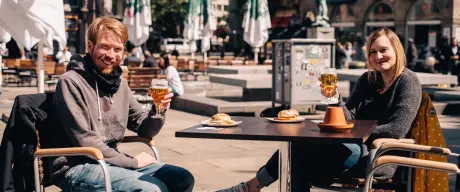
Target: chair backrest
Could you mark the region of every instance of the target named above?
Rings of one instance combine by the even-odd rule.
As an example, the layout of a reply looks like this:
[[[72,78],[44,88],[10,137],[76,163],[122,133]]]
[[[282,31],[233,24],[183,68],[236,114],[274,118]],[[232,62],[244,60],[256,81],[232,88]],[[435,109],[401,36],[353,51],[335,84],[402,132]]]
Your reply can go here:
[[[6,66],[9,69],[14,69],[19,67],[20,63],[20,59],[4,59]]]
[[[66,66],[64,65],[60,64],[55,66],[55,70],[54,75],[61,75],[65,73],[66,71]]]
[[[53,125],[52,114],[52,103],[54,92],[49,92],[47,93],[20,95],[16,97],[8,122],[7,129],[16,129],[9,132],[14,133],[21,134],[20,139],[14,142],[26,149],[42,148],[46,148],[52,144],[50,142],[54,141],[53,137],[54,133],[52,132],[51,127]],[[21,170],[20,172],[32,175],[33,171],[33,155],[28,153],[33,152],[28,150],[23,151],[18,151],[14,153],[22,153],[17,155],[23,157],[15,160],[13,169],[17,168]],[[33,181],[28,178],[29,175],[23,175],[22,177],[27,178],[20,184],[25,186],[23,187],[33,189]],[[49,185],[49,179],[50,173],[46,171],[41,171],[40,180],[45,179]],[[44,163],[39,161],[40,170],[48,170],[49,165],[48,162]]]
[[[163,77],[160,73],[160,69],[157,67],[145,67],[141,68],[130,68],[129,71],[129,85],[131,89],[148,89],[152,80],[152,79],[159,78],[163,78]]]
[[[20,64],[19,68],[23,70],[31,70],[35,69],[35,65],[33,60],[27,59],[21,59],[20,62]]]
[[[443,135],[435,109],[428,94],[423,92],[422,97],[422,101],[417,115],[412,124],[411,129],[408,136],[416,141],[416,144],[445,148],[446,144]],[[448,178],[448,172],[427,171],[423,169],[415,169],[413,177],[413,188],[421,188],[426,187],[426,191],[432,191],[439,189],[448,188],[448,180],[442,178]],[[415,158],[419,159],[443,162],[447,162],[447,157],[443,157],[438,155],[433,155],[427,154],[415,153]]]
[[[43,61],[43,67],[45,75],[53,75],[55,74],[56,66],[56,62],[52,61]],[[39,67],[36,67],[36,72],[38,75],[39,71]]]

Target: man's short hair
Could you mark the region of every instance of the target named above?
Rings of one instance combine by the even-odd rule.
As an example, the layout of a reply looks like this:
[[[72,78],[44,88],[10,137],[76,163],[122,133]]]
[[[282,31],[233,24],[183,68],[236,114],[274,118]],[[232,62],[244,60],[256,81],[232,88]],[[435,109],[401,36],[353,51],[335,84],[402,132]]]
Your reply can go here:
[[[103,16],[104,17],[99,17],[94,20],[88,28],[88,40],[95,44],[97,44],[97,40],[100,34],[100,32],[110,32],[116,34],[121,40],[124,45],[127,42],[128,38],[128,34],[127,27],[122,23],[114,18]]]

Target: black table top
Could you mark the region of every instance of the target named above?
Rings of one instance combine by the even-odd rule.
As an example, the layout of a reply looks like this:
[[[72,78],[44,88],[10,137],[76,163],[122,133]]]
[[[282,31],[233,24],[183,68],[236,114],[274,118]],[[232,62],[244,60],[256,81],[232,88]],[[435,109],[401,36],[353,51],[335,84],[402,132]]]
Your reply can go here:
[[[351,132],[341,133],[323,132],[318,128],[317,124],[309,120],[298,123],[275,123],[260,117],[245,117],[233,116],[232,119],[236,121],[242,121],[242,123],[234,127],[224,127],[218,130],[201,130],[196,128],[205,127],[207,125],[197,125],[174,133],[176,137],[197,138],[220,139],[245,140],[278,141],[297,141],[317,143],[355,143],[360,144],[364,143],[375,128],[377,124],[377,121],[369,120],[354,120],[354,127]]]

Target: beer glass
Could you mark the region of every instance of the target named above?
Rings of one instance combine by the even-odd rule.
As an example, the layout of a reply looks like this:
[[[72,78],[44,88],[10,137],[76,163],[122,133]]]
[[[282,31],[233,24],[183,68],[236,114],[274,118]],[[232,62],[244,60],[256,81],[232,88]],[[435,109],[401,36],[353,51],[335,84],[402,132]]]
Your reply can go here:
[[[335,68],[326,68],[321,74],[320,78],[319,79],[321,83],[322,90],[321,91],[322,95],[327,99],[321,101],[321,103],[326,104],[334,104],[338,103],[338,99],[334,98],[333,98],[337,93],[337,84],[338,80],[337,75]]]
[[[163,115],[160,113],[162,109],[161,108],[162,104],[161,102],[164,98],[165,95],[168,94],[168,84],[166,80],[162,79],[152,79],[152,81],[148,92],[151,96],[155,105],[156,113],[152,118],[163,118]]]

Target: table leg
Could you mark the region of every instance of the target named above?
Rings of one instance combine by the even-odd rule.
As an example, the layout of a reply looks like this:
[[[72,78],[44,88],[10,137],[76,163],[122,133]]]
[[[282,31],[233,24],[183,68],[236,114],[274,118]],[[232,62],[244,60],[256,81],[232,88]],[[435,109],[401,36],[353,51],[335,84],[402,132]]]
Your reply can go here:
[[[282,192],[291,192],[292,188],[291,187],[291,142],[280,142],[279,151],[279,177],[280,187],[279,191]]]

